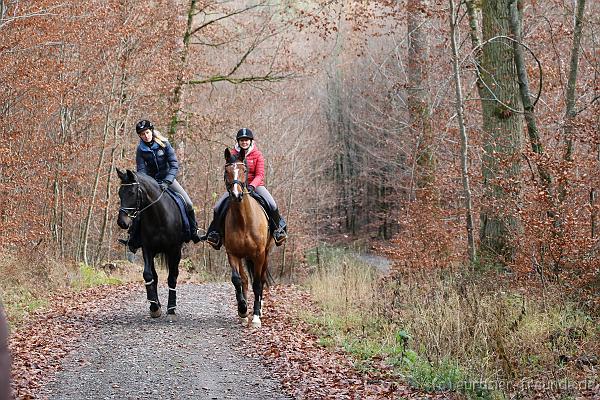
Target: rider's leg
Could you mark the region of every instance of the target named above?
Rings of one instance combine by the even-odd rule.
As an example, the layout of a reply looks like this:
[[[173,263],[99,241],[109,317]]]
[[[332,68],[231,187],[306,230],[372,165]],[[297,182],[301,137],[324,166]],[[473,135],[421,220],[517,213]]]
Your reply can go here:
[[[192,202],[190,197],[178,182],[175,179],[169,188],[181,195],[185,202],[187,212],[190,224],[190,228],[191,238],[194,243],[198,243],[201,239],[198,235],[197,220],[196,222],[195,214]]]
[[[210,224],[206,233],[206,234],[200,237],[201,240],[206,241],[217,250],[219,250],[222,244],[222,239],[224,235],[224,222],[227,206],[228,193],[224,193],[219,199],[216,204],[213,210],[213,219]]]
[[[287,226],[284,218],[280,214],[276,203],[272,196],[264,186],[260,186],[254,189],[268,204],[269,206],[268,214],[271,221],[271,228],[274,240],[277,246],[283,244],[287,238]]]

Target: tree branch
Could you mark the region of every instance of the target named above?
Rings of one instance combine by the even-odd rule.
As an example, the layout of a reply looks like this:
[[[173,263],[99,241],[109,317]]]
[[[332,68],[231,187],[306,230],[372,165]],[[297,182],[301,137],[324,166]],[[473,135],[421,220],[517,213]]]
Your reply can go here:
[[[196,85],[210,83],[214,83],[222,81],[227,82],[234,84],[239,84],[249,82],[279,82],[291,78],[295,76],[294,74],[282,75],[273,75],[269,74],[262,76],[254,76],[238,78],[234,78],[229,75],[217,75],[209,77],[205,79],[191,80],[187,81],[186,84],[191,85]]]

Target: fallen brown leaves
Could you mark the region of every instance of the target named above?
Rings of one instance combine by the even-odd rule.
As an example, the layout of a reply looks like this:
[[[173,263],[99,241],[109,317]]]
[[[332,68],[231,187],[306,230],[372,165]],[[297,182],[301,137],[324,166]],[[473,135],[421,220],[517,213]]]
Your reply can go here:
[[[26,322],[10,333],[9,346],[12,357],[12,370],[11,385],[16,399],[31,399],[38,398],[37,392],[60,367],[61,360],[73,349],[82,332],[88,327],[98,322],[98,316],[109,311],[109,307],[113,307],[117,301],[116,296],[120,293],[126,293],[131,289],[127,286],[102,286],[75,293],[69,292],[58,294],[51,297],[48,307],[32,314]]]
[[[244,337],[250,353],[257,352],[271,367],[282,383],[284,390],[295,398],[309,399],[400,399],[447,398],[446,394],[429,394],[417,391],[400,382],[390,374],[389,368],[382,362],[376,371],[360,372],[355,368],[349,356],[340,351],[331,350],[320,345],[316,336],[310,332],[310,327],[298,317],[298,310],[313,308],[309,295],[297,286],[285,286],[271,287],[266,296],[262,328],[255,330],[248,330],[248,334]]]
[[[243,337],[250,357],[259,357],[268,364],[276,377],[280,380],[285,391],[295,398],[304,399],[433,399],[448,398],[446,394],[428,394],[414,390],[391,375],[388,367],[382,361],[376,370],[362,373],[356,369],[347,354],[320,346],[317,338],[310,330],[310,326],[297,316],[297,310],[314,308],[307,293],[294,286],[280,286],[270,289],[266,297],[262,329],[254,330],[248,329]],[[49,307],[32,315],[27,322],[11,333],[9,344],[12,355],[12,386],[17,399],[30,399],[39,398],[39,391],[61,367],[61,360],[75,349],[82,333],[101,321],[104,313],[112,312],[119,297],[128,293],[134,284],[123,286],[111,286],[94,288],[78,293],[65,293],[51,297]]]

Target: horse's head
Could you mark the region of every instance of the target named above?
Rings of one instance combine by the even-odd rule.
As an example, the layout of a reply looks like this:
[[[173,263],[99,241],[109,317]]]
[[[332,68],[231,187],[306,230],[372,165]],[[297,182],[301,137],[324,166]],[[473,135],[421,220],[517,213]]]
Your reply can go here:
[[[120,205],[117,223],[122,229],[127,229],[131,224],[133,219],[136,218],[141,206],[142,196],[140,184],[135,174],[130,170],[123,171],[118,168],[116,170],[120,180],[119,196],[120,200]]]
[[[247,193],[247,167],[245,163],[245,150],[242,149],[237,156],[231,154],[229,148],[226,148],[224,154],[226,163],[224,173],[225,184],[229,195],[238,201],[242,200],[244,193]]]

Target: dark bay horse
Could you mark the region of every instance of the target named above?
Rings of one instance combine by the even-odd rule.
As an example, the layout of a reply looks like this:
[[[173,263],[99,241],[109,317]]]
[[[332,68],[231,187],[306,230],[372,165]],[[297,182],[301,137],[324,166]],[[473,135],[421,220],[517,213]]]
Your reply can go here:
[[[128,170],[122,171],[117,168],[117,173],[121,181],[119,192],[120,205],[117,223],[123,229],[128,229],[137,217],[141,232],[144,267],[143,275],[147,292],[147,298],[150,303],[150,315],[154,318],[161,316],[161,305],[157,293],[158,276],[155,268],[154,259],[156,255],[162,254],[168,266],[168,284],[169,290],[167,310],[167,317],[171,320],[175,320],[176,298],[176,287],[182,246],[184,242],[183,223],[181,215],[176,203],[168,194],[162,192],[157,182],[151,177]]]
[[[267,283],[268,273],[268,256],[272,243],[267,216],[258,202],[249,194],[247,184],[247,167],[245,163],[245,151],[243,150],[235,157],[227,147],[224,154],[226,162],[224,176],[225,183],[229,196],[229,208],[225,218],[224,239],[224,244],[232,271],[231,279],[235,288],[238,307],[238,314],[243,322],[247,321],[248,313],[248,271],[252,282],[254,301],[252,326],[256,328],[261,326],[263,287]]]

